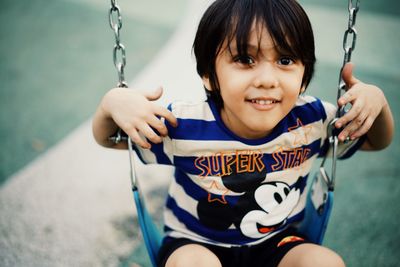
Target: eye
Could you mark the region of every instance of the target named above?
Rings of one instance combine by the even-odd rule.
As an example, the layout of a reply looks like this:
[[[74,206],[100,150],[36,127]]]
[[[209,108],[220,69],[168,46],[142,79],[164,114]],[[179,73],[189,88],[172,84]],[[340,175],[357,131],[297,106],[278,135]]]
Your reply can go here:
[[[276,192],[274,194],[274,198],[279,205],[283,200],[280,194]]]
[[[284,193],[286,196],[290,193],[290,189],[288,187],[284,187],[284,190],[283,188]]]
[[[271,212],[285,201],[289,195],[290,189],[288,185],[284,183],[277,183],[276,185],[274,184],[265,184],[260,186],[256,191],[254,196],[257,203],[263,210],[269,213]]]
[[[278,64],[286,66],[293,64],[295,62],[291,57],[283,56],[285,57],[282,57],[278,60]]]
[[[247,55],[243,55],[241,56],[237,56],[233,58],[234,62],[235,62],[245,65],[253,65],[255,62],[253,58],[251,56]]]

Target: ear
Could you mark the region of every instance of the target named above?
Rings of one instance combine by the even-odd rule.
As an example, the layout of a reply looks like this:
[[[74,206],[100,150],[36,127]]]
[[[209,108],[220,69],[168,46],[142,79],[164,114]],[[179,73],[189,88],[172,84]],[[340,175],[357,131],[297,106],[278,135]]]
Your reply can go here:
[[[211,88],[210,84],[210,80],[209,80],[208,76],[203,76],[202,78],[203,84],[207,91],[212,91]]]

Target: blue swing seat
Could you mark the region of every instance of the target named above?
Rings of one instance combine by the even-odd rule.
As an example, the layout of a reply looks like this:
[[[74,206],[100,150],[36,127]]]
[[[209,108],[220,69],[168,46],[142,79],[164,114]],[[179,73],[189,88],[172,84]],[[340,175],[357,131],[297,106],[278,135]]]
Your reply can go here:
[[[303,234],[312,242],[316,244],[322,244],[325,232],[326,231],[330,216],[333,205],[334,194],[333,193],[333,188],[330,188],[326,179],[325,169],[321,168],[320,167],[320,171],[315,176],[310,187],[307,197],[305,209],[305,214],[304,218],[299,227],[299,231]]]
[[[320,172],[314,177],[307,196],[307,200],[305,210],[305,216],[299,227],[300,232],[306,236],[310,241],[318,244],[322,243],[329,219],[333,203],[333,188],[330,188],[326,179],[326,174],[324,169],[320,167]],[[137,187],[133,191],[134,198],[136,206],[138,219],[141,230],[147,251],[153,267],[157,266],[156,261],[158,252],[161,245],[162,235],[152,219],[143,202]]]
[[[327,173],[324,167],[325,162],[329,153],[328,151],[323,159],[319,169],[312,181],[307,196],[304,218],[298,227],[299,231],[311,241],[317,244],[321,244],[323,240],[333,205],[333,195],[336,172],[337,151],[338,141],[337,134],[333,131],[336,131],[334,127],[335,119],[329,125],[328,129],[329,137],[328,139],[332,149],[332,171],[330,177]],[[128,137],[128,146],[130,162],[130,169],[132,188],[139,223],[147,251],[153,267],[157,267],[157,257],[162,241],[162,235],[152,219],[140,194],[136,179],[134,153],[131,139]]]
[[[157,265],[156,261],[158,252],[160,248],[162,239],[162,235],[150,215],[143,201],[137,187],[133,191],[134,200],[137,212],[137,216],[140,227],[147,251],[152,264],[152,266],[156,267]]]

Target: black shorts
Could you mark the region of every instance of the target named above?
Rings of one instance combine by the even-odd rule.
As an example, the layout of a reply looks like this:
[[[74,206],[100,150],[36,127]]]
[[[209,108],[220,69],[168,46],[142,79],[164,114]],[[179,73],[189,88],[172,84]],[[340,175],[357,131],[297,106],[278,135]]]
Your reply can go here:
[[[157,261],[159,267],[164,267],[167,260],[174,251],[180,247],[190,244],[199,244],[207,248],[215,254],[219,259],[223,267],[246,267],[250,266],[255,267],[273,267],[277,266],[288,251],[298,245],[311,242],[308,241],[294,230],[288,229],[259,244],[248,246],[223,247],[209,244],[202,243],[188,239],[182,238],[174,239],[176,238],[166,237],[163,241],[161,248],[159,252]]]

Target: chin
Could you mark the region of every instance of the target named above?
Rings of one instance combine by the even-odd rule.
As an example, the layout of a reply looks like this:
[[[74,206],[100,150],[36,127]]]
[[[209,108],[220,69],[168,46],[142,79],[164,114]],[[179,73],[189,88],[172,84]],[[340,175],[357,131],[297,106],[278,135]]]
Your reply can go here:
[[[270,134],[273,128],[261,127],[251,127],[250,129],[251,135],[252,136],[248,138],[256,139],[265,137]]]
[[[271,123],[271,120],[265,120],[260,119],[250,124],[248,124],[249,129],[250,129],[255,132],[262,133],[268,133],[272,131],[276,125],[276,124]]]

